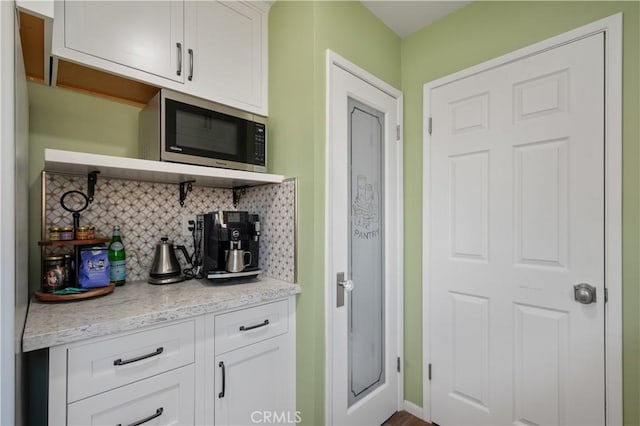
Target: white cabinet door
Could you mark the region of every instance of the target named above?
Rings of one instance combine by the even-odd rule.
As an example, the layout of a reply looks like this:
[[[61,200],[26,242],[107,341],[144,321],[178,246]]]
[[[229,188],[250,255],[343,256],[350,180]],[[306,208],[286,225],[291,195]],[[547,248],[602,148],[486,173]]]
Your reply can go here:
[[[184,81],[184,68],[182,63],[184,44],[184,3],[180,1],[129,1],[125,2],[101,1],[65,1],[64,6],[64,47],[111,62],[180,82]],[[110,71],[109,64],[97,67]]]
[[[194,366],[191,365],[159,375],[73,403],[68,405],[68,425],[125,425],[134,424],[161,425],[185,425],[194,424]]]
[[[267,424],[296,424],[295,401],[295,386],[291,385],[293,371],[289,336],[286,334],[217,356],[215,360],[215,425],[246,425],[263,423]]]
[[[205,1],[187,1],[185,6],[186,20],[185,36],[187,49],[185,60],[189,91],[203,98],[210,99],[239,108],[266,115],[267,111],[266,87],[267,83],[267,14],[244,3],[207,0]]]

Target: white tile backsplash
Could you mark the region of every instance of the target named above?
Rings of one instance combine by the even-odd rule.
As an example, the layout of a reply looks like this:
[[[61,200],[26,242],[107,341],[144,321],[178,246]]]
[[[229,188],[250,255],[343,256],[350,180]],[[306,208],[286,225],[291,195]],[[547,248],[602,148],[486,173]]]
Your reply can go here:
[[[242,210],[259,214],[262,226],[260,249],[260,266],[265,275],[289,282],[295,281],[295,205],[296,187],[295,180],[288,180],[280,184],[271,184],[247,188],[236,209],[232,206],[232,189],[200,187],[195,183],[182,208],[179,203],[179,185],[103,178],[98,177],[93,204],[81,213],[80,225],[95,225],[99,234],[109,237],[114,225],[119,225],[127,253],[127,279],[131,281],[146,279],[154,255],[156,243],[165,236],[176,244],[184,244],[190,253],[194,250],[191,238],[182,236],[182,217],[220,210]],[[60,198],[67,190],[87,191],[87,177],[47,173],[45,189],[45,239],[49,227],[72,225],[72,214],[61,207]],[[66,251],[56,247],[52,252]],[[178,254],[180,261],[184,264],[182,255]]]

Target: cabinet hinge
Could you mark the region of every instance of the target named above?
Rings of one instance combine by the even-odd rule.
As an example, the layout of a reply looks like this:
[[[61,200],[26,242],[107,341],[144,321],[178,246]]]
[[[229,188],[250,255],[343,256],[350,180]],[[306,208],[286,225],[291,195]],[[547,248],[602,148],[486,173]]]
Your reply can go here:
[[[401,130],[399,123],[396,127],[396,131],[397,135],[396,136],[398,142],[400,140],[400,136]]]
[[[608,288],[604,288],[604,302],[607,303],[608,301]]]
[[[428,120],[428,134],[431,135],[432,133],[432,117],[429,117]]]
[[[397,372],[400,372],[401,370],[401,361],[400,357],[397,357]]]
[[[430,362],[428,365],[428,380],[431,380],[432,378],[432,365]]]

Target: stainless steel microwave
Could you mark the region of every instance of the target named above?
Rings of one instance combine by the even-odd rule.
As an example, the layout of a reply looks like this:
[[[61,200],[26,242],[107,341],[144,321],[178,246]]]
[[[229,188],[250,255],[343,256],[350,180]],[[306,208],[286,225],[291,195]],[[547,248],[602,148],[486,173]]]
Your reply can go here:
[[[191,164],[260,172],[266,172],[266,118],[209,101],[165,89],[161,89],[139,114],[139,132],[140,154],[145,159]]]

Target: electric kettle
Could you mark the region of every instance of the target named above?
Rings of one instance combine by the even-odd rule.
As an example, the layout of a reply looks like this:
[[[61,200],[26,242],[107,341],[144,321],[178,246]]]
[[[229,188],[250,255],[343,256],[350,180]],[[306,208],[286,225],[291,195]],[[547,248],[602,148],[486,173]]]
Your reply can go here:
[[[182,273],[182,268],[177,258],[173,244],[169,242],[167,237],[163,237],[156,247],[154,259],[151,266],[148,282],[152,284],[169,284],[184,281],[185,278]],[[187,261],[189,261],[189,256],[184,246],[177,246],[183,253]]]

